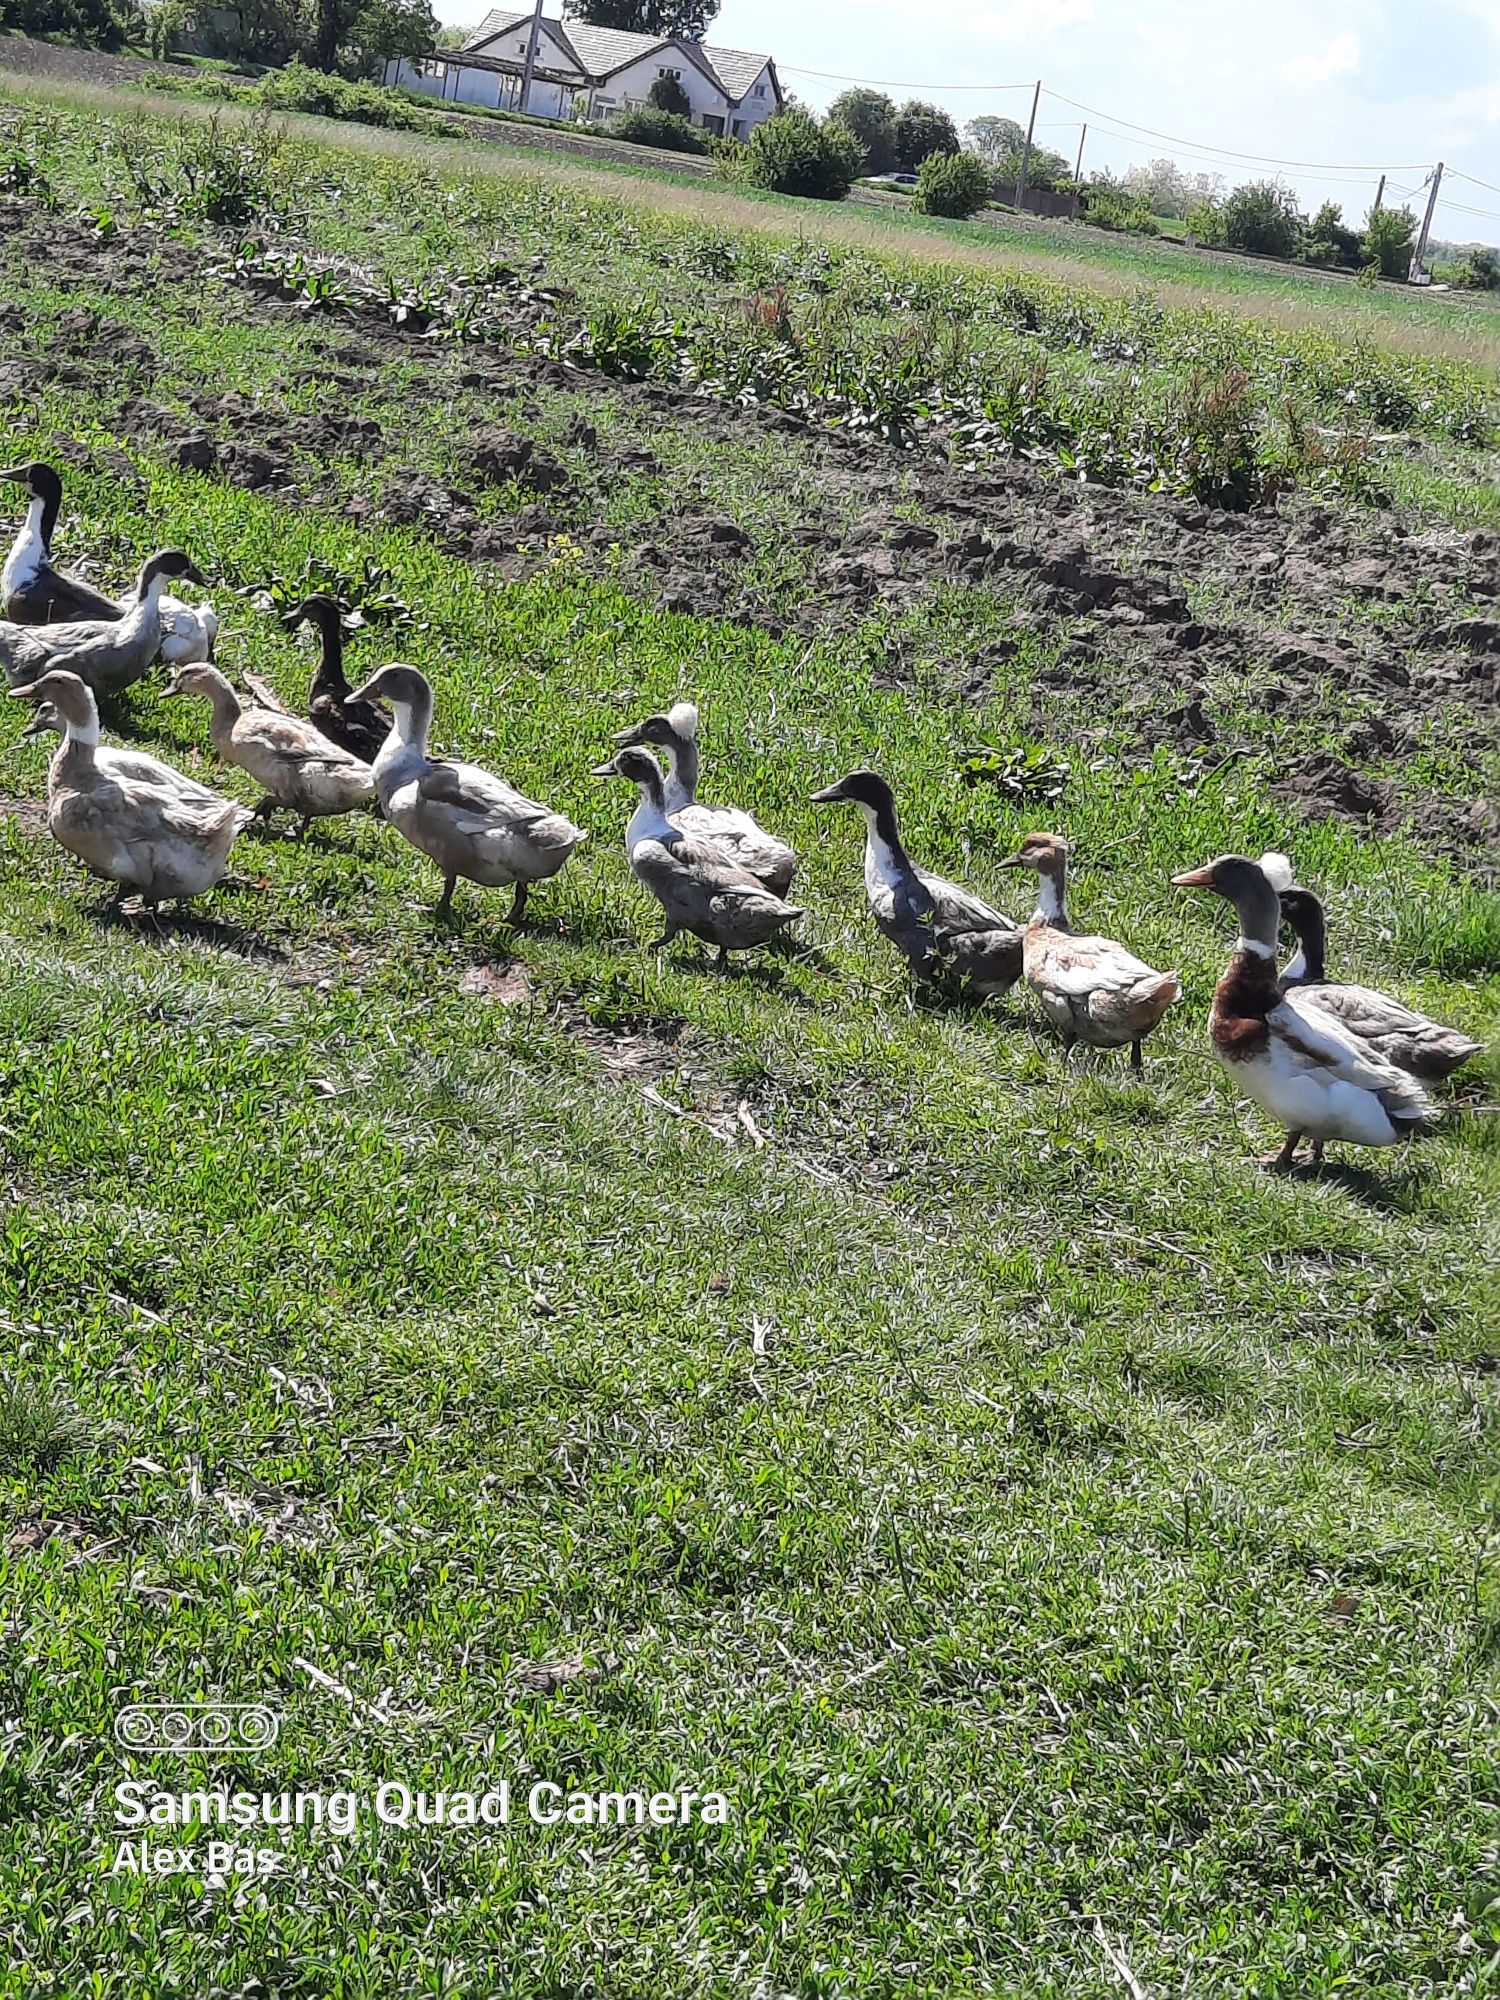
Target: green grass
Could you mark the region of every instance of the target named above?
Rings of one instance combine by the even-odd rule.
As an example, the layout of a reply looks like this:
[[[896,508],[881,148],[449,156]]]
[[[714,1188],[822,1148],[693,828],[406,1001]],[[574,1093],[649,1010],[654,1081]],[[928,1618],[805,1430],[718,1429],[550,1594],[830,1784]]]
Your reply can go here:
[[[1269,718],[1246,686],[1230,714],[1248,760],[1137,759],[1106,695],[1058,704],[1078,915],[1185,975],[1140,1082],[1109,1056],[1069,1063],[1025,996],[979,1012],[920,1003],[864,916],[857,822],[808,805],[812,788],[867,760],[895,774],[913,849],[1022,912],[1025,894],[995,866],[1038,815],[955,772],[974,741],[1019,747],[1060,635],[1019,626],[1013,578],[798,638],[653,608],[629,556],[680,505],[752,528],[756,586],[787,602],[820,589],[797,524],[845,520],[855,504],[805,436],[722,434],[583,373],[497,409],[460,346],[411,346],[360,374],[343,323],[261,304],[229,284],[118,283],[8,260],[0,278],[26,349],[63,355],[62,315],[96,309],[152,347],[150,383],[101,363],[0,414],[4,459],[70,445],[65,552],[119,575],[150,545],[181,540],[216,581],[226,666],[301,693],[308,661],[272,618],[229,593],[317,561],[382,564],[418,622],[355,640],[351,669],[403,656],[434,679],[441,739],[571,812],[593,837],[514,934],[498,897],[466,886],[440,926],[431,869],[369,816],[321,826],[305,845],[244,835],[231,884],[161,933],[104,914],[103,895],[35,826],[44,759],[5,715],[0,788],[23,808],[0,824],[0,1716],[0,1990],[63,1996],[440,1994],[1118,1996],[1121,1954],[1146,1993],[1421,1997],[1497,1990],[1493,1724],[1500,1603],[1494,1380],[1500,1151],[1494,1055],[1432,1143],[1287,1183],[1255,1164],[1271,1135],[1208,1060],[1203,1023],[1229,923],[1166,878],[1220,850],[1286,843],[1331,899],[1338,962],[1493,1038],[1500,1005],[1495,897],[1413,841],[1288,822],[1268,791],[1278,757],[1343,723],[1339,697]],[[542,249],[590,308],[655,281],[676,300],[704,284],[694,226],[552,179],[479,182],[447,162],[305,153],[293,232],[399,276]],[[283,1875],[240,1889],[116,1875],[113,1788],[129,1766],[167,1787],[413,1788],[715,1786],[733,1801],[725,1829],[303,1832]],[[709,792],[749,806],[804,853],[802,943],[719,979],[694,947],[651,955],[656,915],[625,869],[622,790],[587,778],[620,722],[688,692],[702,703]],[[479,423],[517,421],[563,458],[575,484],[568,538],[506,578],[378,517],[393,465],[302,455],[296,497],[244,492],[168,462],[191,397],[234,390],[279,423],[330,407],[377,422],[402,471],[454,481]],[[266,1700],[284,1719],[275,1751],[239,1769],[117,1752],[112,1718],[127,1701]],[[248,799],[208,749],[203,709],[141,686],[111,723]],[[121,127],[93,149],[64,127],[48,159],[67,205],[118,198]],[[606,485],[567,430],[581,416],[656,463]],[[1424,772],[1460,790],[1494,767],[1437,723]],[[977,702],[954,693],[954,664],[1004,632],[1021,636]],[[520,1670],[575,1659],[593,1669],[545,1695]],[[511,973],[509,1006],[469,990],[493,962]],[[752,286],[776,248],[732,234]],[[619,538],[614,558],[576,539],[598,518]],[[1392,647],[1408,646],[1421,606],[1392,611]]]

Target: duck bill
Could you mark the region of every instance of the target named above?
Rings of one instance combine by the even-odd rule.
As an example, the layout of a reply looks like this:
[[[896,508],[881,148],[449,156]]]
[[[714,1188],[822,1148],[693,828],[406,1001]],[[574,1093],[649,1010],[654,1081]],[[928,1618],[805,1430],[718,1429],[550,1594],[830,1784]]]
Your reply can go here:
[[[38,691],[34,682],[10,688],[7,692],[9,698],[19,700],[36,698]]]
[[[351,702],[368,701],[372,702],[380,699],[379,677],[377,676],[357,690],[353,690],[346,699]]]
[[[208,579],[195,564],[188,563],[180,573],[181,579],[192,583],[200,587],[208,588]]]
[[[836,783],[816,791],[810,795],[810,802],[820,804],[844,802],[847,796],[843,790],[841,784]]]
[[[1210,889],[1214,887],[1214,873],[1211,864],[1199,868],[1174,875],[1171,879],[1175,886]]]
[[[998,860],[994,865],[1000,869],[1014,869],[1023,867],[1025,864],[1019,855],[1013,855]]]
[[[606,779],[620,775],[613,760],[597,766],[591,768],[589,775],[596,779]]]
[[[0,480],[17,483],[30,484],[29,466],[17,466],[8,468],[0,469]]]
[[[647,745],[649,739],[641,725],[635,725],[616,733],[611,740],[619,747],[634,747]]]

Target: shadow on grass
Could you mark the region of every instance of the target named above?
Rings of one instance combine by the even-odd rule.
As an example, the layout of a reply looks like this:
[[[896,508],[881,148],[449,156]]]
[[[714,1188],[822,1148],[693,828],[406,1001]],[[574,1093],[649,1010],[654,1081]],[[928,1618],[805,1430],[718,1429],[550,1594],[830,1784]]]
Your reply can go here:
[[[87,907],[88,919],[101,930],[128,934],[144,945],[164,946],[181,941],[199,943],[265,964],[279,966],[289,963],[289,953],[267,940],[263,934],[233,922],[201,915],[187,909],[151,910],[141,906],[128,912],[119,900],[110,900]]]

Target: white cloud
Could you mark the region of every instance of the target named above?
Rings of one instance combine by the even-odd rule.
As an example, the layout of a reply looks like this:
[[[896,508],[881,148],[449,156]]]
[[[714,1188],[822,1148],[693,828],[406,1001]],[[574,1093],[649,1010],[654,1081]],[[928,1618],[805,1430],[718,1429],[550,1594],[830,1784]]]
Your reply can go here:
[[[1298,87],[1315,87],[1329,82],[1336,77],[1350,73],[1358,66],[1360,51],[1358,40],[1353,34],[1345,32],[1334,37],[1320,50],[1297,57],[1283,67],[1282,76],[1288,84]]]

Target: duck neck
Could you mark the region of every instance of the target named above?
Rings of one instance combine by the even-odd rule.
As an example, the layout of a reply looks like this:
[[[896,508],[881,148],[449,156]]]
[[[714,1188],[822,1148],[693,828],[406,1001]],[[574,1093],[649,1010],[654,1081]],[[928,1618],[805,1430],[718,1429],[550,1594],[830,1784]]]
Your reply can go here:
[[[892,886],[915,877],[915,870],[902,840],[893,802],[885,798],[877,806],[860,801],[867,825],[866,850],[866,877],[868,886],[883,883]]]
[[[143,569],[137,584],[137,601],[139,605],[158,608],[166,589],[166,580],[161,572]]]
[[[669,812],[679,811],[695,803],[699,772],[699,754],[696,740],[674,732],[672,740],[662,747],[668,764],[664,792],[666,808]]]
[[[7,556],[4,566],[4,588],[6,593],[33,579],[49,556],[45,513],[46,503],[41,496],[33,496],[29,503],[26,515]]]
[[[628,855],[633,855],[638,845],[649,840],[671,843],[681,838],[680,830],[673,826],[668,818],[664,786],[659,776],[638,781],[639,801],[626,830],[625,842]]]
[[[1262,881],[1246,888],[1235,899],[1239,922],[1239,933],[1234,946],[1234,959],[1238,963],[1261,974],[1268,969],[1273,980],[1276,966],[1276,944],[1280,918],[1280,907],[1277,895],[1268,882]]]
[[[101,728],[97,708],[91,708],[90,712],[83,718],[64,717],[63,750],[81,748],[91,754],[101,741]]]
[[[377,759],[377,763],[385,765],[409,759],[426,760],[432,715],[431,700],[409,701],[391,698],[389,702],[393,720],[391,731]]]
[[[1314,900],[1298,905],[1292,913],[1283,912],[1298,938],[1298,950],[1286,967],[1283,976],[1285,984],[1324,983],[1325,977],[1326,928],[1322,906]]]
[[[1033,922],[1065,928],[1068,922],[1066,903],[1066,862],[1060,855],[1048,860],[1038,871],[1037,905],[1032,918]]]
[[[352,692],[344,670],[341,619],[336,614],[322,618],[319,627],[321,642],[321,660],[314,684],[314,694],[327,693],[342,701]]]
[[[50,555],[52,539],[60,509],[60,492],[53,492],[44,496],[38,495],[32,497],[28,511],[28,528],[38,534],[43,550]]]

